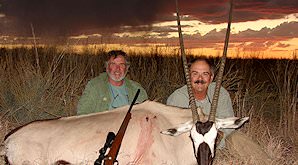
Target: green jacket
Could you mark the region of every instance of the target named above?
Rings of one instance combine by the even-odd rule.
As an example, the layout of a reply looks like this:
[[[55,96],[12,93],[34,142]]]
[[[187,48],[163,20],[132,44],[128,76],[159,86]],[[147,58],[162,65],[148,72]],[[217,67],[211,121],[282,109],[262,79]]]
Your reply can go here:
[[[109,85],[107,73],[105,72],[103,73],[102,73],[98,76],[92,79],[88,82],[84,91],[79,101],[77,109],[77,115],[87,114],[92,113],[98,112],[105,111],[109,110],[109,106],[111,102],[111,93],[109,89]],[[144,88],[138,83],[127,78],[124,78],[128,94],[129,102],[130,105],[138,89],[140,89],[140,93],[138,97],[136,103],[140,103],[148,99],[147,93],[146,92]]]

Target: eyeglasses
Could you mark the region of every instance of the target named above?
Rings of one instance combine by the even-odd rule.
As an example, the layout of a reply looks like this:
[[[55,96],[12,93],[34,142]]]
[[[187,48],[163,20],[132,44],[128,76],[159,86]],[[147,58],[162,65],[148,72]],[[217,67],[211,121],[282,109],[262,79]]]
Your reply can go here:
[[[111,67],[116,67],[118,66],[122,69],[126,69],[124,68],[129,67],[129,64],[127,63],[119,63],[119,64],[112,62],[111,62],[107,64]]]
[[[211,73],[207,72],[200,73],[196,72],[191,72],[191,76],[197,77],[201,76],[203,78],[209,78],[211,75]]]

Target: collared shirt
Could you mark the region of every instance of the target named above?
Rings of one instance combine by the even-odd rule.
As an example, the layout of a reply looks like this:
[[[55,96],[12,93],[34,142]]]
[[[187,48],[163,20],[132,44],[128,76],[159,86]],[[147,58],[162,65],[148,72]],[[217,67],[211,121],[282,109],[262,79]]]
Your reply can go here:
[[[110,105],[112,101],[111,97],[112,99],[111,93],[109,87],[108,76],[106,72],[102,73],[98,76],[92,79],[88,82],[78,103],[77,110],[77,114],[79,115],[92,113],[105,111],[109,110]],[[144,88],[138,83],[127,78],[124,79],[128,95],[130,105],[133,100],[133,99],[138,89],[140,89],[140,93],[137,99],[136,103],[140,103],[148,99],[148,96]]]
[[[228,92],[225,88],[221,87],[219,97],[216,115],[217,118],[221,118],[234,117],[234,113],[230,96]],[[176,107],[186,108],[190,108],[189,101],[189,97],[187,88],[186,84],[180,88],[176,90],[168,97],[167,101],[167,105],[178,106]],[[204,113],[208,115],[210,113],[211,105],[215,89],[216,83],[212,82],[208,87],[207,95],[204,100],[196,100],[196,104],[197,106],[202,108]],[[231,133],[234,129],[222,129],[220,130],[224,132],[224,137],[223,139]],[[220,148],[224,147],[226,141],[222,140],[219,147]]]
[[[110,84],[109,85],[110,90],[111,94],[111,100],[112,100],[109,107],[109,110],[117,108],[122,106],[130,104],[129,103],[129,99],[128,94],[125,83],[122,84],[124,85],[118,86],[114,86]]]

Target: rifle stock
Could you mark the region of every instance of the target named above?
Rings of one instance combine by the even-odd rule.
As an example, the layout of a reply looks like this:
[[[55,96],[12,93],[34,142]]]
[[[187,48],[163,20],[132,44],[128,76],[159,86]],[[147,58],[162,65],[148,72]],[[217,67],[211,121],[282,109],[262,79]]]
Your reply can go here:
[[[140,90],[139,88],[135,96],[133,101],[132,102],[128,111],[120,127],[115,138],[104,162],[104,165],[113,165],[116,160],[117,156],[121,146],[122,140],[124,136],[129,122],[131,118],[131,112],[130,112],[140,92]]]

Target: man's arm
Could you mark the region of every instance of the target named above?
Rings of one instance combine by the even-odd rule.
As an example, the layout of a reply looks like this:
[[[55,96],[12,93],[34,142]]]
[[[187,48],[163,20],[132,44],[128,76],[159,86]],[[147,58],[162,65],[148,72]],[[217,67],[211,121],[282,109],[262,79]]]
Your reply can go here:
[[[88,114],[93,112],[93,107],[94,107],[96,103],[94,99],[94,94],[93,94],[95,90],[93,88],[91,83],[89,82],[88,82],[84,90],[82,95],[79,100],[77,108],[77,115]]]
[[[233,107],[232,106],[232,102],[230,96],[228,92],[225,88],[221,88],[221,92],[220,93],[218,105],[217,116],[218,118],[222,118],[233,117],[234,115]],[[235,129],[220,129],[224,134],[223,138],[218,147],[221,148],[223,148],[225,145],[225,141],[226,137],[232,133]]]
[[[189,108],[189,100],[188,93],[186,93],[181,89],[185,89],[184,88],[180,88],[178,89],[171,94],[168,98],[166,104],[168,105],[184,108]]]
[[[146,91],[145,90],[142,86],[139,87],[140,91],[140,94],[137,100],[137,102],[139,102],[140,103],[146,101],[144,100],[148,100],[148,96]]]
[[[139,97],[138,97],[136,102],[139,103],[143,102],[148,99],[148,96],[146,91],[142,86],[141,84],[137,82],[126,78],[126,85],[128,92],[129,98],[132,99],[134,97],[137,90],[140,89],[140,92]],[[128,100],[131,101],[133,100]]]
[[[228,92],[225,88],[222,87],[220,93],[218,105],[217,116],[219,118],[221,118],[234,117],[234,113],[232,105],[232,102],[230,96]]]

